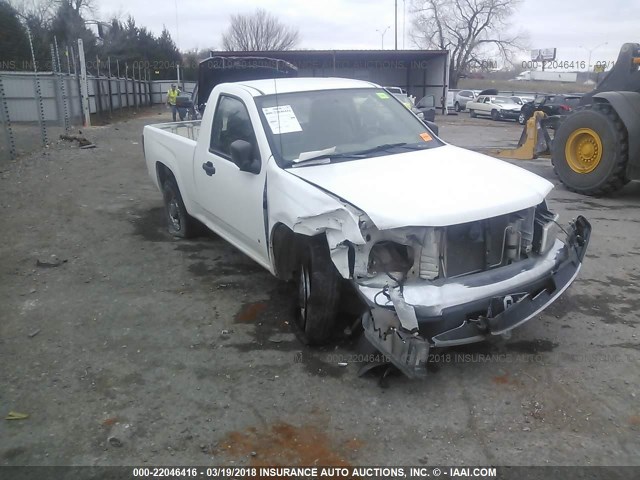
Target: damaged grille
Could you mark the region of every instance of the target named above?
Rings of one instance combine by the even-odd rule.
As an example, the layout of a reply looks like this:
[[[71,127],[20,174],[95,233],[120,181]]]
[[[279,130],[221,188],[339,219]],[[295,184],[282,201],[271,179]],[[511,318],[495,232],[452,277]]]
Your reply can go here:
[[[356,278],[372,278],[379,275],[401,282],[406,279],[417,278],[430,281],[461,276],[505,266],[527,258],[531,255],[545,253],[556,242],[557,228],[556,215],[547,209],[543,202],[536,207],[477,221],[443,227],[406,227],[385,231],[364,229],[367,244],[355,247],[353,272]]]
[[[529,209],[478,221],[445,227],[441,229],[441,241],[439,247],[439,263],[441,271],[443,277],[448,278],[479,272],[518,261],[528,255],[532,250],[534,226],[535,207]],[[421,256],[420,277],[426,279],[434,279],[433,270],[434,257],[433,253],[431,255]],[[433,251],[433,247],[426,249]]]

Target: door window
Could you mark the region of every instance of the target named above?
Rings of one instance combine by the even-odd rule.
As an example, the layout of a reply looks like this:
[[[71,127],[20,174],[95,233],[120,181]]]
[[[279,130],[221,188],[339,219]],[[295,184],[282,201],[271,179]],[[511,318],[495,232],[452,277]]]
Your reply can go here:
[[[257,144],[255,135],[248,112],[244,104],[236,98],[228,96],[221,96],[214,115],[211,134],[210,147],[211,151],[226,157],[230,157],[230,144],[237,140],[244,140],[252,144],[254,148],[254,153],[257,159]]]

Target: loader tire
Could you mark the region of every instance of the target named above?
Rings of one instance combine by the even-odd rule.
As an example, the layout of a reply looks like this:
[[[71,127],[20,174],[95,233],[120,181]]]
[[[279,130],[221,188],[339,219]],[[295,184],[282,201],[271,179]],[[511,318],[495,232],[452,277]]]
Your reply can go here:
[[[297,271],[298,303],[297,322],[307,342],[313,345],[320,345],[328,342],[334,329],[340,297],[340,282],[341,278],[331,259],[326,239],[323,235],[302,240],[299,250],[299,263]]]
[[[626,176],[626,168],[628,160],[628,140],[625,128],[619,117],[609,104],[593,104],[568,116],[557,129],[552,148],[552,162],[556,173],[563,184],[571,191],[592,196],[602,196],[620,189],[629,181]]]

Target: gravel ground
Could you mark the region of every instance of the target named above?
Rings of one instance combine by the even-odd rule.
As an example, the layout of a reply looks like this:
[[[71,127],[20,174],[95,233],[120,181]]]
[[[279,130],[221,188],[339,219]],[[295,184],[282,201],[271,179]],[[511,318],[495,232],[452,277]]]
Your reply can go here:
[[[0,465],[333,464],[337,465],[468,464],[521,465],[640,465],[639,339],[640,247],[639,224],[640,184],[631,184],[612,199],[583,198],[557,186],[549,200],[564,222],[581,213],[594,224],[591,244],[579,279],[552,307],[514,332],[512,337],[441,353],[424,382],[393,376],[381,385],[379,373],[358,377],[360,344],[347,338],[324,350],[304,347],[292,325],[291,290],[213,234],[191,241],[177,241],[165,233],[161,197],[147,176],[140,143],[143,124],[168,120],[165,109],[140,112],[135,119],[83,131],[98,147],[86,151],[65,142],[0,167],[0,210],[7,234],[0,248],[0,301],[3,306],[0,327]],[[444,139],[465,146],[497,146],[518,140],[520,127],[462,116],[438,118]],[[517,163],[557,183],[547,159]],[[24,420],[3,420],[10,410],[30,415]]]

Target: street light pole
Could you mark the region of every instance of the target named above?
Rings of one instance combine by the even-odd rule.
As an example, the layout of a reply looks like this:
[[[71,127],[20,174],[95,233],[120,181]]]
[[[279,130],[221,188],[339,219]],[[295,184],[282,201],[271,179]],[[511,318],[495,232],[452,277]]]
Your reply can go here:
[[[387,26],[383,31],[376,29],[376,32],[381,33],[381,49],[384,50],[384,36],[390,27],[391,26]]]
[[[582,48],[588,51],[588,60],[587,67],[588,77],[590,80],[591,74],[591,61],[592,53],[597,49],[608,44],[608,42],[603,42],[605,43],[600,44],[597,46],[590,49],[586,47],[582,46],[579,47]]]
[[[395,33],[395,50],[399,49],[398,48],[398,9],[397,0],[395,0],[394,16],[395,22],[394,35]]]

